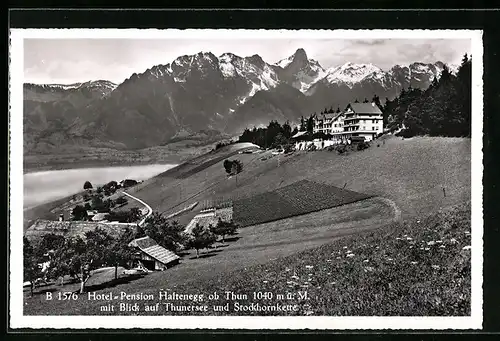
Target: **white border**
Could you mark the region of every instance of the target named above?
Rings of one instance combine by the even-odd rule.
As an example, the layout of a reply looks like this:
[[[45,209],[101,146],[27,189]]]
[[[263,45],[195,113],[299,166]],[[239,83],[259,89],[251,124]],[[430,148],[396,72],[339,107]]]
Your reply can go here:
[[[10,236],[10,328],[115,328],[120,329],[141,328],[196,329],[288,329],[294,330],[307,329],[311,330],[324,329],[328,330],[349,329],[373,330],[390,329],[481,329],[483,317],[482,309],[483,299],[482,288],[483,246],[482,177],[483,170],[482,149],[483,104],[483,54],[482,31],[478,30],[218,30],[96,29],[11,29],[10,34],[11,41],[10,52],[10,129],[10,169],[16,172],[10,172],[10,219],[11,223]],[[472,73],[472,139],[471,148],[472,252],[472,278],[471,317],[466,317],[283,317],[156,316],[23,316],[22,265],[22,253],[23,223],[23,128],[23,42],[25,38],[75,39],[80,38],[188,39],[365,39],[471,39],[473,60]]]

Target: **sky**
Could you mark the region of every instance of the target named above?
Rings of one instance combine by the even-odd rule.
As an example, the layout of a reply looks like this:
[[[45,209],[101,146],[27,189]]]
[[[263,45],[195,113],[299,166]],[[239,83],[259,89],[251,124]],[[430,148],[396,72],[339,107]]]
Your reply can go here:
[[[218,56],[228,51],[242,57],[258,54],[267,62],[271,64],[291,55],[299,48],[303,48],[309,58],[317,60],[325,69],[338,66],[347,62],[358,63],[371,63],[386,71],[396,64],[405,65],[415,62],[433,63],[439,61],[449,64],[460,64],[463,54],[471,52],[471,39],[366,39],[362,40],[332,39],[273,39],[263,40],[205,39],[201,40],[157,39],[95,39],[24,39],[24,82],[43,84],[53,83],[66,84],[102,79],[120,83],[135,73],[141,73],[155,65],[171,63],[176,57],[203,52],[211,52]]]

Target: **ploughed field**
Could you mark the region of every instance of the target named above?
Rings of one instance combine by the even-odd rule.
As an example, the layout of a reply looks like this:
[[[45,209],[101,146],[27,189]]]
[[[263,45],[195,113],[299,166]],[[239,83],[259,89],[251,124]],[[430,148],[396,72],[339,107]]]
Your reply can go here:
[[[363,194],[343,189],[330,185],[320,184],[306,180],[302,180],[295,183],[275,190],[270,192],[261,193],[249,198],[240,199],[233,202],[233,218],[236,223],[243,227],[305,214],[366,199],[368,195]]]

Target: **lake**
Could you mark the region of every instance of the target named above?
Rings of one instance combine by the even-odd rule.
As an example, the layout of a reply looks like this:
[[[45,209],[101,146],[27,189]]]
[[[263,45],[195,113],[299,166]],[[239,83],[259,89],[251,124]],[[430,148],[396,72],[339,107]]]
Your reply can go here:
[[[91,168],[87,168],[60,170],[46,171],[27,173],[23,175],[24,185],[24,203],[23,205],[25,209],[65,197],[83,190],[83,185],[87,180],[91,182],[94,187],[107,183],[113,180],[118,182],[124,179],[144,180],[150,178],[176,166],[175,164],[154,164],[150,165],[126,166]]]

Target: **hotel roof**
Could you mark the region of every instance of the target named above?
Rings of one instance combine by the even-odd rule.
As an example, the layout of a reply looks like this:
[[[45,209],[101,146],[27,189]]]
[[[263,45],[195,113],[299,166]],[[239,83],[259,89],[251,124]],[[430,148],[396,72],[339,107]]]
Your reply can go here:
[[[378,107],[378,106],[373,103],[351,103],[347,106],[349,107],[356,113],[363,113],[378,114],[382,114],[382,113]]]

